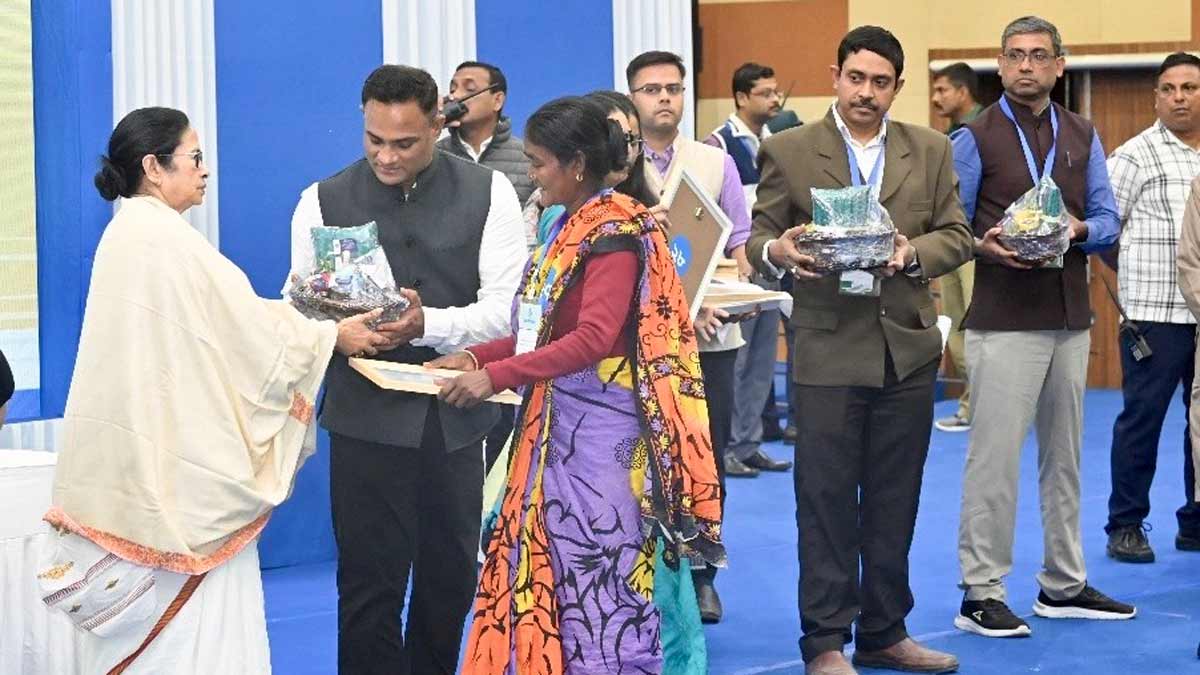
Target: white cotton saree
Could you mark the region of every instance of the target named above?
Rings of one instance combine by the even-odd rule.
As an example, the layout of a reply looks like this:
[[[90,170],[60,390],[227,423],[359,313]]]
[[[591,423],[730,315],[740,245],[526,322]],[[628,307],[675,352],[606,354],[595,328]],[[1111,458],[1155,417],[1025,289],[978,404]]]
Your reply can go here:
[[[223,256],[178,213],[152,196],[125,199],[104,233],[97,251],[77,359],[64,419],[64,439],[56,472],[52,508],[44,518],[59,530],[81,536],[128,562],[187,575],[202,574],[233,558],[258,536],[272,509],[289,496],[297,470],[314,449],[315,432],[313,403],[336,341],[335,324],[306,319],[283,301],[260,299],[241,270]]]

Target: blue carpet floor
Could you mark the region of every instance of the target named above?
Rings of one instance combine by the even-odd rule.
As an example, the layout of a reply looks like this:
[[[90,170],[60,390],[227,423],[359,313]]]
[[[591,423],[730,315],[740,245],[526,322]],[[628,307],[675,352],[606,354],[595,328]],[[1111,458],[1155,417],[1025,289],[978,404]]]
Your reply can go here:
[[[1085,406],[1082,516],[1085,553],[1091,583],[1107,593],[1138,606],[1138,618],[1124,622],[1053,621],[1032,617],[1031,607],[1038,590],[1034,578],[1041,564],[1042,540],[1036,488],[1036,447],[1031,437],[1024,450],[1014,568],[1007,585],[1012,608],[1031,622],[1033,637],[1019,640],[994,640],[961,633],[951,623],[960,602],[956,542],[966,435],[933,432],[911,565],[916,606],[909,618],[909,632],[933,647],[957,653],[963,674],[995,675],[1032,672],[1086,674],[1200,672],[1196,654],[1200,623],[1192,619],[1200,605],[1200,553],[1181,553],[1172,548],[1176,528],[1174,511],[1182,502],[1182,406],[1176,403],[1168,416],[1162,440],[1158,475],[1152,491],[1151,538],[1159,560],[1153,565],[1123,565],[1105,558],[1103,533],[1109,489],[1109,451],[1112,423],[1121,406],[1120,391],[1089,391]],[[776,474],[730,481],[725,531],[732,566],[716,580],[725,606],[724,622],[707,628],[711,673],[741,675],[803,673],[798,647],[794,505],[790,474]],[[268,628],[275,672],[281,675],[327,674],[336,672],[336,608],[333,564],[274,569],[264,573]],[[952,414],[954,402],[941,402],[936,415]],[[791,453],[780,444],[767,447],[775,457]]]

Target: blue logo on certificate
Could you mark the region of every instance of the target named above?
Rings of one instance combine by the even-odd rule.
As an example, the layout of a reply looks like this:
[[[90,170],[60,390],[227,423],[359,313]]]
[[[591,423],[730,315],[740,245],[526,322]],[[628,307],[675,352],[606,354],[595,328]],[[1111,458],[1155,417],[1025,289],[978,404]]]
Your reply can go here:
[[[692,260],[693,255],[691,245],[687,238],[681,235],[677,235],[670,240],[670,252],[678,273],[681,277],[685,274]]]

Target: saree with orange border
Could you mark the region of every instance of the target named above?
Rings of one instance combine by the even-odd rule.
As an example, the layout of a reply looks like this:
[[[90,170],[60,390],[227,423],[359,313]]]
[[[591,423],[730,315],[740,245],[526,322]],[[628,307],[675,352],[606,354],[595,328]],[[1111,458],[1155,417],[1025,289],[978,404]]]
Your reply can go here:
[[[720,539],[720,498],[696,343],[683,291],[662,230],[639,202],[608,190],[583,205],[534,255],[518,294],[518,301],[542,305],[537,346],[549,343],[556,303],[581,275],[589,254],[632,249],[641,261],[631,309],[629,356],[606,358],[594,366],[527,387],[511,451],[508,479],[481,575],[462,672],[471,674],[654,673],[664,669],[664,627],[689,622],[678,612],[695,612],[694,603],[681,611],[678,596],[692,591],[690,582],[668,586],[655,583],[656,566],[669,572],[705,562],[724,566],[725,554]],[[666,617],[656,601],[656,589],[675,588]]]

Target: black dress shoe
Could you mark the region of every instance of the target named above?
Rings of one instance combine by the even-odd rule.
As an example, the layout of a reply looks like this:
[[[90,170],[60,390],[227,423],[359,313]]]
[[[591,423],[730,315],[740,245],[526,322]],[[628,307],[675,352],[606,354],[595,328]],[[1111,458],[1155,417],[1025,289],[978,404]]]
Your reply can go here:
[[[764,422],[763,430],[761,438],[765,442],[773,442],[783,440],[783,433],[777,423]]]
[[[1200,537],[1193,533],[1179,532],[1175,539],[1175,546],[1177,550],[1191,552],[1200,551]]]
[[[725,477],[751,478],[759,476],[759,470],[748,466],[732,455],[726,455],[724,459]]]
[[[798,437],[798,428],[790,424],[783,431],[783,441],[793,443],[797,441]]]
[[[767,455],[760,447],[751,455],[742,462],[746,466],[762,471],[783,472],[790,470],[793,462],[784,460],[776,460]]]
[[[720,622],[723,614],[722,604],[714,585],[707,581],[697,581],[695,588],[702,623],[711,624]]]
[[[1107,556],[1118,561],[1130,563],[1149,563],[1155,561],[1155,554],[1148,541],[1144,528],[1149,525],[1138,524],[1115,528],[1109,535],[1107,546]]]

